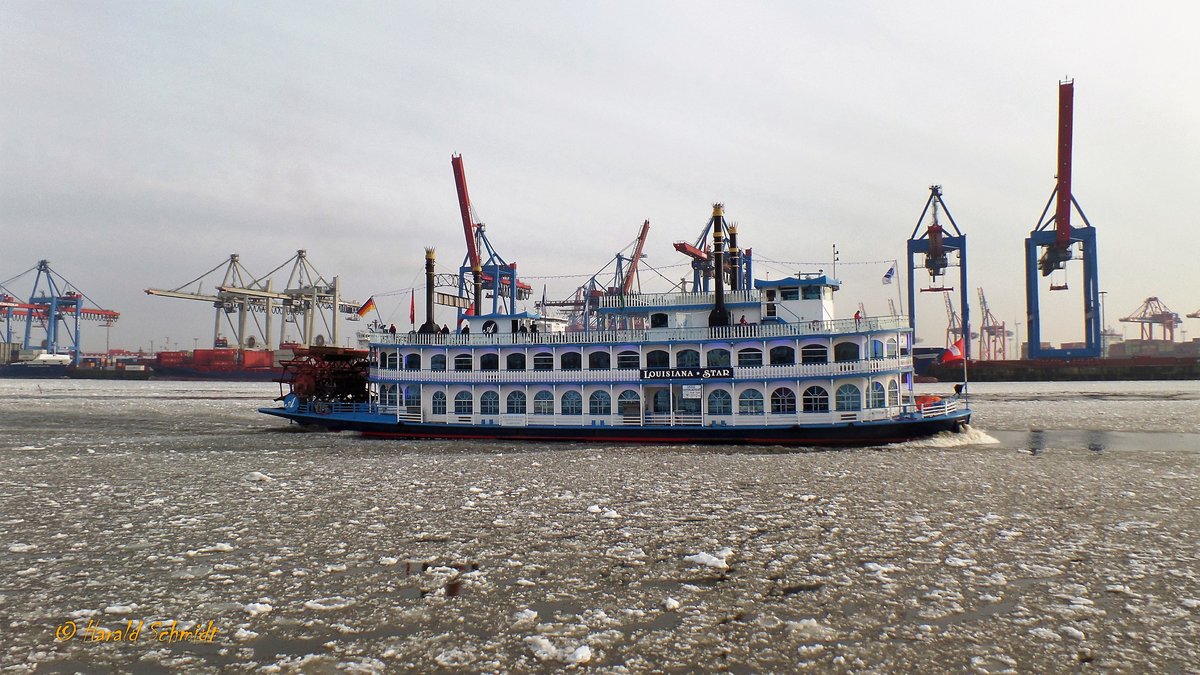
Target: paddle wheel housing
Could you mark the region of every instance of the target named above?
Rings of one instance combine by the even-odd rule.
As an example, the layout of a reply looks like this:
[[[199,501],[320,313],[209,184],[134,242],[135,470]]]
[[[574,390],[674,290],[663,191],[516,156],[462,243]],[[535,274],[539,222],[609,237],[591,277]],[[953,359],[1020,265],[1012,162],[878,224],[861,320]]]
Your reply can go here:
[[[281,391],[279,401],[291,393],[303,402],[311,401],[356,403],[368,401],[368,385],[369,366],[368,351],[336,347],[313,347],[298,353],[295,358],[282,362],[283,372],[279,380]]]

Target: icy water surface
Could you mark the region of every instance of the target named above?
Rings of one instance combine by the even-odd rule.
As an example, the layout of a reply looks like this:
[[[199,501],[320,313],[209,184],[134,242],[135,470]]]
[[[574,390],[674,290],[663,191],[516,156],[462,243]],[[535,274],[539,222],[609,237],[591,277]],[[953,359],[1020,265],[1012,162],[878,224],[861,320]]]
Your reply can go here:
[[[278,393],[272,384],[0,380],[0,669],[6,672],[216,672],[689,671],[784,672],[802,669],[847,672],[1196,672],[1200,667],[1200,576],[1197,481],[1200,471],[1200,383],[973,384],[976,417],[972,433],[883,448],[807,453],[752,449],[367,441],[350,434],[303,433],[253,411]]]

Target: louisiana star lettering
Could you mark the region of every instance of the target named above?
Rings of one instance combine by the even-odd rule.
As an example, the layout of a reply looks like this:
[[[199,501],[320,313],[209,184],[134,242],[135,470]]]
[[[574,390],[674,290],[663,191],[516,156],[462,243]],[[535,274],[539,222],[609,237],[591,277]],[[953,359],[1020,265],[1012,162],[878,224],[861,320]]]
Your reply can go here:
[[[708,379],[733,378],[733,369],[729,367],[719,367],[715,368],[680,368],[640,369],[640,379],[645,380],[690,379]]]

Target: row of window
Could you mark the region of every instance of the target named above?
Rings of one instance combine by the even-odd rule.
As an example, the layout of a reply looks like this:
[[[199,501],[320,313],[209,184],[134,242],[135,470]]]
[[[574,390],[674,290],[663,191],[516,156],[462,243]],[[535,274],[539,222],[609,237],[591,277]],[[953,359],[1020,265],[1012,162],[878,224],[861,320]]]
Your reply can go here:
[[[516,390],[505,396],[504,413],[512,414],[554,415],[554,395],[549,389],[535,392],[530,409],[525,391]],[[652,395],[649,413],[700,413],[700,399],[676,399],[673,407],[670,389],[660,389]],[[799,399],[799,411],[816,413],[830,411],[830,395],[824,387],[814,385],[805,389]],[[873,382],[868,389],[867,408],[881,408],[899,403],[899,385],[893,380],[886,389],[881,382]],[[863,409],[862,391],[855,384],[843,384],[835,390],[834,405],[837,411],[851,411]],[[382,390],[383,405],[399,405],[402,394],[405,406],[420,408],[420,388],[412,385],[403,390],[393,385],[385,385]],[[796,413],[798,402],[794,391],[787,387],[773,389],[769,397],[770,412],[774,414]],[[746,389],[738,394],[738,413],[745,415],[763,414],[767,400],[758,389]],[[707,415],[729,415],[733,413],[733,397],[725,389],[714,389],[707,395]],[[617,396],[616,411],[624,415],[640,415],[642,410],[640,394],[629,388]],[[614,411],[610,392],[599,390],[588,395],[588,414],[593,415],[610,415]],[[577,391],[568,391],[561,394],[559,410],[561,415],[581,415],[583,411],[583,395]],[[499,415],[501,408],[500,393],[488,390],[479,396],[478,402],[480,415]],[[475,399],[471,391],[459,391],[453,398],[454,415],[473,415],[475,408]],[[435,415],[445,415],[449,406],[446,392],[437,391],[431,397],[431,412]]]
[[[805,345],[800,350],[800,364],[817,364],[828,363],[828,348],[824,345]],[[796,361],[796,350],[789,346],[776,346],[766,353],[768,365],[794,365]],[[755,367],[764,365],[764,351],[757,348],[745,348],[736,352],[737,367]],[[853,361],[860,359],[859,344],[845,341],[834,346],[834,360],[838,362]],[[726,367],[734,365],[731,350],[719,348],[706,352],[706,367]],[[693,349],[682,349],[675,353],[674,368],[701,367],[700,351]],[[665,350],[651,350],[646,355],[644,368],[672,368],[670,353]],[[616,369],[637,369],[642,367],[641,355],[637,351],[627,350],[616,354]],[[607,352],[596,351],[587,354],[587,367],[591,370],[607,370],[611,368],[611,355]],[[559,355],[559,370],[582,370],[584,358],[580,352],[565,352]],[[553,370],[555,365],[554,354],[540,351],[532,356],[532,370]],[[527,369],[527,356],[523,353],[512,353],[505,356],[505,370],[522,371]],[[452,366],[455,371],[472,371],[476,364],[473,354],[466,353],[453,356]],[[478,356],[478,370],[499,370],[500,354],[485,353]],[[399,369],[401,364],[399,352],[381,352],[379,365],[384,368]],[[421,353],[410,353],[403,357],[403,367],[407,370],[420,370],[422,366]],[[447,355],[434,353],[429,360],[429,370],[442,371],[447,369]],[[883,358],[885,354],[883,342],[873,340],[871,358]]]

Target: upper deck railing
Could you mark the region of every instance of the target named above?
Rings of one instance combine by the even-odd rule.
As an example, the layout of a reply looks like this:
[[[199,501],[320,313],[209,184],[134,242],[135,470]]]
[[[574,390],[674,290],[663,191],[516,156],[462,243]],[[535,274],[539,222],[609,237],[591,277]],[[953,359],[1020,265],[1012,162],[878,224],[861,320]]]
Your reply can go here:
[[[369,340],[372,345],[430,346],[480,346],[533,345],[671,342],[688,342],[783,338],[805,336],[830,336],[842,334],[908,330],[908,320],[905,315],[851,319],[842,319],[793,323],[769,323],[710,327],[706,326],[640,329],[598,330],[539,333],[498,333],[494,334],[472,333],[429,334],[413,333],[402,334],[372,333]]]
[[[702,293],[669,293],[620,295],[602,296],[599,300],[599,308],[680,307],[713,307],[716,300],[715,293],[700,292]],[[758,291],[748,289],[724,292],[725,303],[730,304],[760,301]]]

